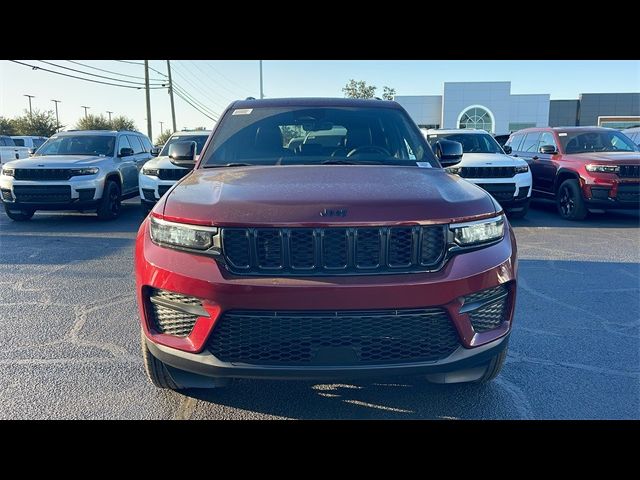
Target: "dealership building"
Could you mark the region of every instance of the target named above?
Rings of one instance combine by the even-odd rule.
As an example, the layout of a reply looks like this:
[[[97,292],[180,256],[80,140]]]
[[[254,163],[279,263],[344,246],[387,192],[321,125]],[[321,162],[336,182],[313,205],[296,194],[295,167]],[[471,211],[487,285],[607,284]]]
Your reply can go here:
[[[578,99],[562,100],[551,100],[549,94],[511,94],[511,82],[445,82],[442,95],[431,95],[409,96],[397,95],[394,99],[404,107],[419,126],[426,128],[474,128],[483,129],[496,134],[502,134],[530,127],[553,126],[587,126],[598,125],[616,128],[626,128],[640,125],[640,93],[618,93],[580,94]]]

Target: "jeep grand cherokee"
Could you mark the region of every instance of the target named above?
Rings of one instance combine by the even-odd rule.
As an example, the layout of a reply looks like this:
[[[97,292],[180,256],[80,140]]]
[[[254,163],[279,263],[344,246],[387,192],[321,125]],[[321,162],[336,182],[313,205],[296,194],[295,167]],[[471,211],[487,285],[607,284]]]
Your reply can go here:
[[[488,381],[498,374],[505,359],[516,299],[516,240],[499,204],[484,190],[442,169],[460,161],[463,147],[455,141],[436,141],[433,152],[406,112],[396,102],[346,99],[270,99],[237,101],[226,110],[205,145],[193,172],[178,182],[159,201],[139,228],[135,257],[136,288],[142,331],[142,353],[147,374],[156,387],[171,388],[221,386],[233,378],[328,378],[374,374],[423,374],[433,382]],[[170,158],[184,166],[195,159],[196,142],[177,142],[169,151]]]

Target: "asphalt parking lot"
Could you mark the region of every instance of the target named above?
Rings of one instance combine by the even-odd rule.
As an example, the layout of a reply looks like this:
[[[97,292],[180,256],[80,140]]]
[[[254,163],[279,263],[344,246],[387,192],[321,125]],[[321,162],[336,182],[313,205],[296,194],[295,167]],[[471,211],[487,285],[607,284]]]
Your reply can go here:
[[[180,393],[157,390],[146,381],[139,353],[139,328],[135,302],[132,258],[135,234],[143,215],[136,198],[125,203],[122,216],[114,222],[102,223],[92,214],[38,212],[31,222],[12,223],[2,211],[0,225],[0,418],[239,419],[334,419],[541,419],[640,418],[640,219],[637,212],[608,212],[578,223],[563,221],[549,204],[536,204],[526,219],[513,222],[518,240],[520,264],[517,310],[507,363],[500,377],[489,385],[429,385],[420,378],[408,377],[326,384],[309,382],[239,381],[222,390],[193,390]]]

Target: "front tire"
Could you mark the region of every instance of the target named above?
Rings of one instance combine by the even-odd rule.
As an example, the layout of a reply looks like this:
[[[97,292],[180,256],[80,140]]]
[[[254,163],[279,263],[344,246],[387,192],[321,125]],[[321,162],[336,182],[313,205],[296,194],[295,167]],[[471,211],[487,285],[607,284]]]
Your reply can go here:
[[[8,217],[14,221],[26,221],[30,220],[33,216],[36,210],[28,209],[22,209],[19,211],[14,211],[12,212],[7,204],[5,204],[5,211]]]
[[[146,337],[143,330],[141,328],[141,345],[144,368],[147,375],[152,384],[157,387],[166,389],[177,390],[181,389],[172,378],[165,364],[153,356],[149,350],[146,343]]]
[[[584,203],[581,190],[578,181],[574,179],[566,179],[560,186],[556,195],[556,202],[558,213],[564,218],[568,220],[576,221],[585,219],[588,213],[588,211]]]
[[[114,181],[110,180],[106,182],[103,192],[103,195],[97,210],[97,215],[100,220],[111,220],[116,218],[119,216],[121,208],[121,193],[120,186]]]
[[[488,365],[485,374],[475,382],[479,383],[487,383],[491,381],[497,377],[501,371],[505,363],[508,351],[508,347],[505,347],[501,352],[493,357],[490,361]]]

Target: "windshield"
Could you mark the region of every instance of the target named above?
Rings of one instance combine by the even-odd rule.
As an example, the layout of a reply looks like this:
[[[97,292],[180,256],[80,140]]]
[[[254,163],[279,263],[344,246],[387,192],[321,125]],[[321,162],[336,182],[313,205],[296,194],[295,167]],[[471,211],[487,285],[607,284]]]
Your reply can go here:
[[[624,135],[616,131],[585,131],[559,132],[558,135],[564,151],[566,154],[570,154],[590,152],[615,152],[624,151],[628,152],[637,150],[633,142]]]
[[[215,132],[211,145],[204,154],[201,165],[205,168],[238,164],[263,165],[374,164],[417,166],[415,162],[424,162],[428,166],[439,168],[438,163],[416,127],[402,111],[388,108],[336,107],[262,107],[250,109],[236,109],[225,115]]]
[[[477,134],[451,133],[449,134],[428,134],[428,141],[432,146],[440,139],[444,139],[461,143],[463,148],[463,153],[496,153],[503,154],[504,152],[494,138],[488,134]]]
[[[93,156],[97,155],[108,156],[114,156],[115,135],[66,135],[51,138],[42,145],[37,151],[37,156],[60,155],[88,155]]]
[[[168,156],[169,146],[177,142],[197,142],[197,147],[196,154],[199,154],[204,146],[209,135],[207,132],[207,134],[171,136],[165,144],[160,153],[159,156]]]

